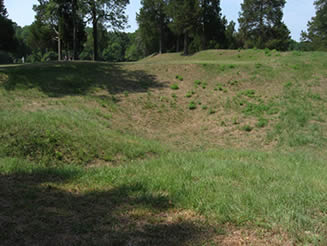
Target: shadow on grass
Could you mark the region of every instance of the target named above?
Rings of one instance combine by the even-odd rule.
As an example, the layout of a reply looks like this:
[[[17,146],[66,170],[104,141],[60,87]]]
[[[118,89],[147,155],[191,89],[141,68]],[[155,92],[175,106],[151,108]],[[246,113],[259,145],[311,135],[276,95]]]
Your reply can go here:
[[[19,88],[37,88],[46,94],[51,97],[61,97],[67,95],[84,95],[98,87],[106,90],[111,94],[115,94],[125,92],[132,93],[145,92],[151,88],[159,88],[166,87],[166,85],[157,81],[155,76],[149,74],[142,70],[134,70],[128,69],[126,65],[122,64],[112,63],[69,62],[63,63],[53,63],[28,65],[13,67],[1,67],[0,72],[5,74],[8,78],[3,83],[4,88],[8,90],[13,90]]]
[[[0,175],[0,237],[1,245],[120,245],[124,246],[155,245],[202,245],[203,240],[208,240],[212,230],[202,224],[182,217],[171,219],[176,211],[165,196],[159,195],[149,195],[141,184],[125,185],[106,190],[78,191],[78,186],[62,188],[79,173],[69,172],[56,172],[53,168],[52,171],[38,171],[28,174]]]

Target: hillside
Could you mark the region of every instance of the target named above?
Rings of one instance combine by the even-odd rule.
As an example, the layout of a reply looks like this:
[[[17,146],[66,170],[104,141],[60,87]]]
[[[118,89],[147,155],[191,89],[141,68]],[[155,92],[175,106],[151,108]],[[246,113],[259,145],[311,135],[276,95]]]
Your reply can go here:
[[[25,239],[27,244],[42,243],[51,245],[53,236],[60,242],[85,242],[89,245],[179,245],[231,245],[241,242],[245,245],[323,245],[327,243],[327,205],[325,197],[327,189],[326,144],[327,96],[327,54],[322,52],[281,52],[266,50],[208,50],[187,57],[176,53],[150,56],[136,63],[69,62],[11,66],[0,66],[0,202],[0,225],[7,229],[0,234],[0,238],[5,246]]]

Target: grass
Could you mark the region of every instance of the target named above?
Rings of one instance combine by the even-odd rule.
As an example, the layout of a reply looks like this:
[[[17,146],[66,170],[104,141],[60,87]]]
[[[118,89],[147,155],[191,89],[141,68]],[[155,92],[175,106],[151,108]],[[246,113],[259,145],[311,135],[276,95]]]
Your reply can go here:
[[[86,233],[92,228],[100,237],[96,240],[123,241],[141,237],[146,242],[152,239],[146,234],[158,236],[160,246],[165,241],[156,232],[167,231],[172,224],[168,223],[166,228],[159,226],[167,223],[159,215],[152,218],[153,214],[168,213],[172,211],[192,210],[207,217],[207,222],[201,227],[210,226],[222,227],[226,223],[231,223],[239,227],[254,228],[260,227],[280,233],[287,232],[290,238],[284,238],[283,241],[292,239],[299,243],[325,244],[326,218],[324,214],[327,208],[325,201],[326,179],[326,167],[324,161],[312,159],[311,155],[252,152],[227,150],[197,153],[173,154],[155,160],[125,165],[114,169],[106,167],[86,169],[75,166],[67,166],[52,168],[41,167],[16,159],[7,158],[0,161],[1,178],[2,182],[8,182],[12,192],[2,194],[10,197],[7,201],[11,206],[1,211],[2,215],[10,214],[16,216],[24,212],[24,216],[20,218],[24,223],[23,230],[31,243],[41,239],[40,237],[55,232],[55,236],[62,240],[57,222],[66,226],[71,237],[84,238],[91,243],[95,240]],[[201,223],[197,222],[186,230],[173,232],[177,237],[170,240],[182,243],[184,238],[178,238],[181,234],[192,239]],[[39,219],[51,215],[49,220],[42,222],[43,227],[35,237],[30,237],[34,226],[27,216],[31,216]],[[189,217],[183,216],[177,224],[179,228],[184,227]],[[13,229],[4,235],[9,240],[16,237]],[[145,234],[140,232],[151,225],[152,231]],[[87,203],[95,203],[92,210],[86,209]],[[56,199],[56,210],[52,209],[52,199]],[[79,220],[85,218],[83,225],[74,224]],[[26,194],[17,200],[13,200],[17,194]],[[118,222],[127,227],[128,229],[118,226]],[[23,182],[29,185],[22,186],[18,183]],[[108,237],[100,236],[102,234],[109,233]],[[204,242],[213,238],[200,239]],[[33,209],[27,206],[33,202]],[[156,231],[157,225],[162,230]],[[78,212],[86,208],[85,212]],[[69,192],[72,188],[76,191]],[[141,223],[140,228],[136,224]]]
[[[114,64],[77,62],[0,67],[0,224],[3,229],[0,238],[3,245],[24,244],[36,245],[42,244],[133,245],[223,245],[227,242],[251,245],[327,245],[326,160],[326,78],[327,56],[324,52],[279,53],[275,51],[253,49],[236,51],[224,50],[209,50],[189,56],[174,54],[159,55],[134,63],[118,63]],[[170,81],[183,81],[183,87]]]

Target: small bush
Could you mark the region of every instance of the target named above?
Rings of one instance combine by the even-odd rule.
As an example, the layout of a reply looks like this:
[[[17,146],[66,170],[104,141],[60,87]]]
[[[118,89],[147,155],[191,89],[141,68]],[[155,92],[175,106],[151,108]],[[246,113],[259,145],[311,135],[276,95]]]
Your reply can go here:
[[[201,85],[202,82],[200,80],[196,80],[195,79],[194,84],[197,86]]]
[[[253,129],[254,128],[248,125],[244,125],[242,128],[242,130],[249,132],[251,132]]]
[[[188,91],[186,95],[187,98],[193,97],[191,96],[195,94],[195,91],[191,90],[192,91]]]
[[[189,104],[189,109],[192,110],[196,109],[196,107],[197,107],[195,102],[193,101],[192,100]]]
[[[179,81],[183,81],[183,77],[179,75],[176,75],[176,79],[181,80]]]
[[[207,85],[207,83],[205,82],[203,83],[202,84],[202,88],[205,89],[206,89]]]
[[[264,50],[265,55],[270,57],[271,55],[271,50],[267,48]]]
[[[208,108],[208,106],[207,105],[203,105],[202,108],[203,110],[207,110]]]
[[[180,87],[176,84],[173,84],[169,87],[173,90],[178,90],[179,88]]]
[[[263,128],[268,125],[268,120],[264,118],[259,118],[258,122],[257,122],[256,126],[260,128]]]

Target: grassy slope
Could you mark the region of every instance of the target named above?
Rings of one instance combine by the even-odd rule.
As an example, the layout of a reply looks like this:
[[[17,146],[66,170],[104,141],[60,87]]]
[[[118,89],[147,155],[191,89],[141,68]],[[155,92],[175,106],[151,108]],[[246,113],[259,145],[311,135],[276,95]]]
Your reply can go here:
[[[132,64],[82,63],[50,64],[0,68],[0,197],[9,198],[1,202],[0,224],[6,228],[0,235],[5,244],[20,243],[23,238],[29,243],[43,242],[48,245],[54,237],[62,243],[83,241],[96,245],[102,244],[123,245],[133,242],[137,245],[179,245],[230,244],[242,241],[246,244],[260,245],[267,243],[271,245],[302,244],[324,245],[326,241],[326,168],[324,154],[325,140],[327,57],[324,53],[285,53],[257,51],[234,51],[210,50],[188,57],[172,54],[150,57]],[[179,85],[176,91],[170,87],[174,84]]]

